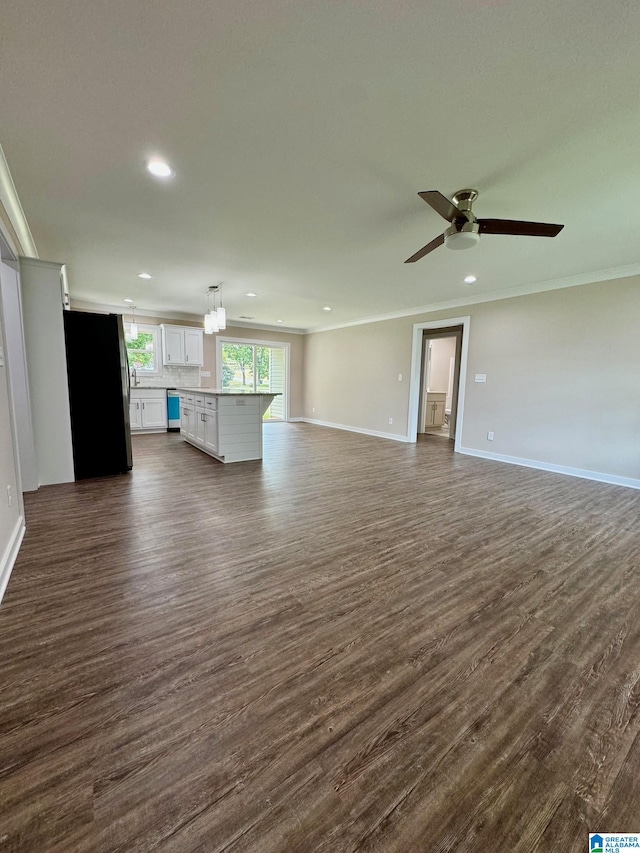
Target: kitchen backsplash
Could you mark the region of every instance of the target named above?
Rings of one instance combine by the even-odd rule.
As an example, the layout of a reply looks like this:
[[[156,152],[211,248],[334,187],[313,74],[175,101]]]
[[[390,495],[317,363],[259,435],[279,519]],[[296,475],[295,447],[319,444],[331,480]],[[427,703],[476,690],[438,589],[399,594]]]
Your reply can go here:
[[[143,386],[150,387],[172,388],[175,387],[196,387],[200,386],[200,368],[183,366],[181,367],[163,366],[161,372],[153,376],[149,376],[145,375],[143,370],[138,372],[138,383]]]

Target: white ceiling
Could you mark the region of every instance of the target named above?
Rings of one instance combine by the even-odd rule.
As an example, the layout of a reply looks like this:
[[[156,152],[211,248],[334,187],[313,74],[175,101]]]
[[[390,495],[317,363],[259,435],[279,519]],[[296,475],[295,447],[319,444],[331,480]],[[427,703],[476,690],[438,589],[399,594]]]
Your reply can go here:
[[[230,317],[252,316],[256,323],[309,329],[572,277],[598,279],[599,272],[640,263],[636,207],[640,178],[640,4],[635,0],[366,0],[347,2],[284,0],[3,0],[0,12],[0,138],[41,258],[68,262],[72,298],[121,307],[128,296],[144,311],[201,314],[208,285],[221,282]],[[481,192],[474,211],[480,216],[565,223],[557,239],[486,235],[477,249],[454,253],[443,247],[412,266],[402,261],[444,230],[447,224],[416,195],[419,190],[438,189],[448,195],[470,185]],[[175,180],[160,183],[145,172],[143,163],[151,153],[165,157],[176,170]],[[473,288],[461,281],[471,271],[479,277]],[[141,269],[154,273],[150,283],[136,278]]]

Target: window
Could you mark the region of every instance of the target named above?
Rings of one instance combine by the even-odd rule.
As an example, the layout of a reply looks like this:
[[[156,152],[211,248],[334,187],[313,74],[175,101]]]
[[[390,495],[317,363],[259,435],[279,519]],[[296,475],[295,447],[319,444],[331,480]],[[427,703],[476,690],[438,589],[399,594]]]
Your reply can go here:
[[[278,392],[279,396],[275,398],[264,416],[264,420],[285,420],[287,408],[288,344],[279,344],[263,341],[248,341],[237,339],[218,339],[218,367],[219,385],[222,389],[255,392]]]
[[[129,364],[129,368],[148,375],[160,372],[159,327],[148,325],[138,324],[138,334],[136,338],[131,338],[130,330],[131,324],[125,322],[125,335]]]

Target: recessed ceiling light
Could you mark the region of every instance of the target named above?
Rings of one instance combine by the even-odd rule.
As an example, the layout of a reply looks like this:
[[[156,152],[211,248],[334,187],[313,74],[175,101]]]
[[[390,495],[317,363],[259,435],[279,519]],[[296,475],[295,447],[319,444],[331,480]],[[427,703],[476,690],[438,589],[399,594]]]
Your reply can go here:
[[[280,319],[279,318],[276,322],[281,324],[284,323],[284,320]]]
[[[134,300],[129,298],[125,298],[123,301],[126,303],[132,304],[134,301]]]
[[[329,306],[324,306],[323,310],[326,311],[330,311],[333,309]]]
[[[150,274],[146,272],[142,272],[138,274],[138,277],[142,279],[148,280],[152,278],[151,274]]]
[[[149,173],[157,177],[165,178],[174,176],[175,172],[169,164],[158,158],[153,158],[147,162],[146,167]]]
[[[245,296],[250,297],[257,297],[257,294],[253,292],[247,292],[245,295]]]
[[[474,275],[468,275],[464,278],[464,282],[467,284],[472,284],[476,282],[478,278]]]

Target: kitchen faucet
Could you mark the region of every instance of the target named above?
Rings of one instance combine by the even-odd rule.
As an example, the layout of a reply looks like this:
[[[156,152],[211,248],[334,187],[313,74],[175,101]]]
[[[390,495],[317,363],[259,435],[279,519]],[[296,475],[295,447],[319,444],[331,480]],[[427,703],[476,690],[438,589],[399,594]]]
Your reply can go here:
[[[137,374],[137,369],[134,367],[132,370],[132,375],[134,382],[134,387],[138,386],[139,382]]]

